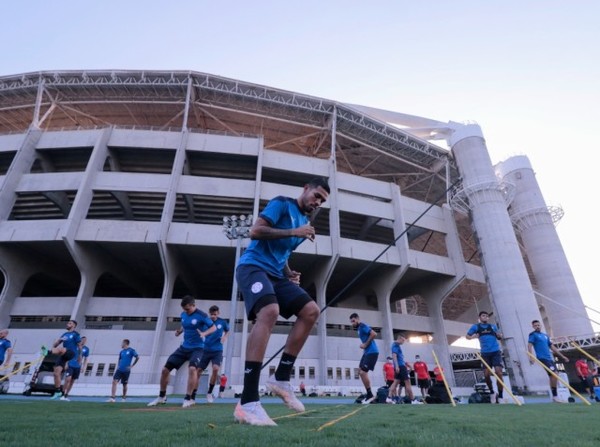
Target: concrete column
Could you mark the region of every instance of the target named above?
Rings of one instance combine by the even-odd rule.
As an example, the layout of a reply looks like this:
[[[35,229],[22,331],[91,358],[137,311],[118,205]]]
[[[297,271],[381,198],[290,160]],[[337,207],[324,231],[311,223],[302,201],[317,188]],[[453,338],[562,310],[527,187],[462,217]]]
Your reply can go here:
[[[539,291],[538,300],[543,306],[549,323],[548,332],[555,337],[593,334],[593,329],[588,317],[576,283],[560,241],[550,212],[545,202],[528,158],[524,156],[517,156],[498,164],[495,169],[500,178],[515,185],[516,193],[509,209],[510,216],[521,237]]]
[[[506,338],[506,351],[509,370],[515,369],[512,384],[524,390],[535,391],[547,390],[548,382],[546,373],[538,366],[530,366],[527,351],[527,340],[533,318],[541,321],[541,316],[513,228],[508,213],[503,192],[497,179],[479,126],[475,124],[457,126],[448,139],[463,181],[462,191],[469,205],[484,270],[500,328]]]
[[[31,275],[39,271],[38,267],[33,265],[27,257],[16,254],[13,250],[0,246],[0,268],[4,274],[5,282],[4,286],[0,294],[0,328],[5,328],[9,326],[11,310],[16,298],[20,295],[26,282]]]

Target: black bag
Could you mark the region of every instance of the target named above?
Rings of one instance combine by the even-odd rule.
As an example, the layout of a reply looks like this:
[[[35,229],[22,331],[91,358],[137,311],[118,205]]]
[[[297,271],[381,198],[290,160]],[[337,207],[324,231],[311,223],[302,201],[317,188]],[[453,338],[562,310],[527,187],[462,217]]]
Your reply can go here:
[[[489,403],[491,402],[491,398],[489,394],[484,394],[477,392],[473,392],[475,393],[472,393],[468,400],[468,404],[475,403]]]
[[[426,403],[430,404],[434,404],[451,403],[450,397],[449,397],[445,387],[443,383],[436,383],[428,389],[428,395],[425,399]]]
[[[387,386],[383,386],[379,388],[378,387],[376,394],[377,397],[376,402],[385,404],[389,394],[389,387]]]

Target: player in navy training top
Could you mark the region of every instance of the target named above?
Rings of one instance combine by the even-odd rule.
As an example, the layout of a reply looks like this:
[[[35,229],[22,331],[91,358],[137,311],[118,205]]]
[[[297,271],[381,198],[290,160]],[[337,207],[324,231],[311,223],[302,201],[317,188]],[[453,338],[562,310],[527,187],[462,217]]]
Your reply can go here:
[[[394,381],[392,385],[392,389],[400,385],[405,387],[406,396],[411,403],[416,403],[410,380],[409,371],[404,356],[401,345],[406,341],[406,337],[404,333],[399,333],[396,339],[391,346],[392,357],[394,365],[395,374]],[[399,390],[398,395],[399,396],[401,390]]]
[[[4,365],[5,367],[9,365],[11,360],[12,352],[13,351],[11,342],[7,338],[9,333],[8,329],[2,329],[0,332],[0,366]]]
[[[481,355],[482,359],[491,367],[493,367],[496,375],[501,378],[503,373],[502,358],[502,353],[498,340],[502,340],[502,335],[495,325],[488,323],[489,319],[489,312],[485,311],[480,311],[479,316],[480,322],[471,326],[467,333],[466,337],[468,340],[477,338],[479,339]],[[499,403],[503,396],[503,387],[501,383],[497,381],[498,392],[495,396],[490,371],[482,364],[485,381],[492,395],[491,403]]]
[[[60,400],[67,400],[74,383],[79,378],[82,368],[85,372],[85,368],[89,355],[89,348],[85,345],[87,340],[86,336],[82,336],[80,345],[76,356],[68,362],[65,377],[64,393]]]
[[[127,397],[128,382],[132,368],[136,365],[139,360],[139,355],[136,350],[130,347],[130,339],[123,339],[121,346],[121,350],[119,354],[117,367],[113,377],[111,392],[111,396],[107,401],[113,403],[116,401],[117,386],[120,381],[122,385],[122,401],[125,401]]]
[[[299,197],[295,199],[281,196],[271,199],[250,229],[251,242],[239,261],[236,271],[236,278],[243,297],[248,318],[255,321],[247,340],[246,357],[244,368],[244,386],[241,399],[234,412],[234,417],[238,422],[253,425],[277,425],[269,417],[260,404],[259,391],[259,382],[262,364],[270,336],[279,315],[288,320],[294,314],[297,318],[288,336],[274,379],[266,383],[268,389],[283,399],[286,405],[295,411],[304,411],[304,405],[298,400],[290,383],[291,372],[295,361],[319,316],[319,308],[313,299],[300,286],[300,274],[289,267],[288,260],[292,252],[307,239],[314,242],[316,229],[311,225],[309,217],[327,200],[330,191],[326,179],[318,178],[307,183]]]
[[[537,359],[541,362],[551,371],[556,373],[556,367],[553,354],[562,358],[564,362],[568,362],[570,360],[560,352],[552,343],[548,335],[542,332],[541,331],[541,323],[537,320],[532,320],[532,326],[534,331],[529,334],[528,341],[528,351],[533,355],[534,351]],[[563,399],[558,398],[557,391],[557,384],[558,380],[555,375],[548,372],[550,387],[554,402],[560,403],[564,403]],[[530,363],[533,364],[534,360],[530,358]]]
[[[204,350],[202,359],[198,368],[198,373],[200,376],[207,367],[210,362],[212,368],[207,395],[207,400],[210,404],[214,401],[213,391],[216,384],[220,368],[223,358],[223,346],[229,334],[229,325],[226,320],[219,317],[220,311],[218,306],[214,305],[209,308],[209,315],[213,323],[217,327],[216,331],[206,337]]]
[[[54,369],[54,376],[55,392],[51,399],[57,399],[63,395],[63,389],[61,383],[63,371],[68,361],[78,356],[81,339],[79,333],[75,330],[77,326],[77,322],[74,320],[69,320],[66,325],[67,331],[62,334],[53,344],[52,354],[56,354],[58,356],[55,362]],[[42,346],[42,351],[46,352],[46,348]]]
[[[359,363],[359,376],[366,390],[366,397],[363,403],[369,403],[375,399],[371,389],[370,379],[368,373],[369,371],[373,371],[377,361],[379,353],[378,347],[374,341],[377,335],[375,331],[371,327],[366,324],[361,322],[358,313],[352,313],[349,318],[352,325],[357,331],[361,343],[360,347],[363,351],[363,353]]]
[[[160,385],[160,392],[157,398],[148,404],[148,406],[154,406],[166,403],[166,392],[171,370],[180,368],[185,362],[189,362],[187,392],[184,398],[183,407],[189,407],[195,403],[191,398],[193,391],[197,389],[198,383],[198,367],[203,354],[204,344],[204,338],[214,332],[216,328],[212,321],[206,313],[196,308],[195,299],[189,295],[185,295],[181,301],[181,306],[183,310],[181,314],[181,327],[174,332],[176,336],[183,334],[183,340],[178,349],[169,356],[161,372]]]

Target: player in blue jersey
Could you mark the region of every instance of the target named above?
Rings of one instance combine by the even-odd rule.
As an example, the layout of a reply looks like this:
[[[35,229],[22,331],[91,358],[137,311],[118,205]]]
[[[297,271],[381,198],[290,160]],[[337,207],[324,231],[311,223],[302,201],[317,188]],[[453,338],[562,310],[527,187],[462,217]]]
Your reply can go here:
[[[404,386],[406,395],[410,403],[418,404],[422,402],[415,399],[410,380],[408,365],[406,363],[402,349],[402,345],[406,340],[405,334],[399,333],[396,339],[391,346],[391,351],[395,374],[394,377],[394,381],[390,389],[390,394],[387,396],[391,398],[391,391],[400,385],[400,386]],[[399,396],[401,389],[400,389],[397,396]]]
[[[218,306],[214,305],[209,308],[209,315],[211,319],[216,327],[216,331],[206,337],[204,350],[202,359],[198,368],[198,376],[200,376],[210,363],[212,368],[207,395],[207,401],[211,404],[214,400],[213,391],[216,384],[223,358],[223,346],[229,334],[229,325],[226,321],[219,317],[220,311]],[[194,400],[194,394],[191,399]]]
[[[0,367],[4,366],[0,370],[6,368],[10,363],[11,358],[13,350],[11,342],[7,338],[9,333],[8,329],[2,329],[0,332]]]
[[[117,383],[121,382],[122,386],[122,401],[126,401],[127,395],[128,383],[130,376],[131,370],[137,363],[139,359],[139,355],[136,350],[130,347],[130,339],[123,339],[121,346],[121,350],[119,354],[117,367],[113,377],[111,392],[111,397],[106,401],[112,403],[116,402]]]
[[[541,323],[537,320],[532,320],[532,326],[534,331],[529,334],[528,341],[528,350],[533,356],[534,352],[538,360],[544,364],[548,369],[555,373],[557,372],[553,354],[559,357],[561,357],[564,362],[568,362],[570,360],[560,352],[552,343],[548,335],[542,332],[541,331]],[[565,403],[565,401],[559,398],[557,394],[557,377],[548,372],[550,387],[554,403]],[[530,363],[533,364],[534,360],[530,358]]]
[[[85,371],[89,355],[89,348],[85,345],[87,340],[86,336],[82,336],[80,345],[78,351],[78,355],[69,361],[67,365],[67,370],[65,374],[65,382],[63,395],[60,400],[70,401],[68,397],[75,381],[79,379],[82,369]]]
[[[502,353],[498,340],[502,340],[502,335],[495,325],[488,323],[490,315],[490,313],[482,310],[479,314],[479,323],[472,325],[465,337],[470,340],[478,337],[480,345],[481,357],[489,366],[494,368],[494,372],[498,377],[502,377],[503,366],[502,365]],[[497,394],[494,393],[493,385],[490,371],[483,364],[484,378],[492,396],[490,402],[493,403],[498,403],[502,402],[503,396],[503,385],[497,380]]]
[[[359,376],[366,390],[366,396],[362,403],[369,404],[376,398],[372,393],[370,379],[368,373],[369,371],[373,371],[378,359],[379,351],[375,341],[377,334],[370,326],[360,321],[360,316],[356,313],[352,313],[349,318],[353,328],[357,330],[358,336],[361,341],[360,347],[363,351],[363,353],[359,363]]]
[[[181,314],[181,327],[174,332],[176,336],[183,334],[183,341],[176,351],[171,354],[167,360],[161,372],[159,396],[147,405],[154,406],[167,403],[166,392],[171,370],[180,368],[185,362],[189,362],[188,369],[188,377],[187,392],[184,398],[183,405],[184,409],[194,404],[191,397],[194,390],[197,389],[198,379],[198,369],[203,353],[205,337],[211,334],[216,330],[216,326],[206,313],[196,308],[195,299],[189,295],[185,295],[182,299],[180,304],[183,310]]]
[[[63,396],[63,388],[61,384],[63,371],[70,360],[78,356],[81,339],[79,333],[75,330],[77,326],[77,322],[74,320],[69,320],[66,325],[67,331],[62,334],[53,344],[53,348],[50,352],[58,356],[55,362],[54,369],[54,377],[55,391],[51,399],[57,399]],[[48,353],[45,347],[41,347],[44,354]]]
[[[276,425],[261,406],[259,396],[259,383],[263,360],[270,336],[279,315],[287,319],[295,315],[297,318],[287,338],[281,359],[275,373],[275,380],[269,380],[266,385],[270,392],[282,398],[287,406],[296,411],[304,411],[304,406],[296,397],[290,381],[291,372],[297,357],[319,316],[319,308],[314,300],[300,286],[300,274],[289,267],[288,260],[292,252],[307,239],[314,242],[316,229],[311,225],[309,217],[327,200],[330,191],[326,180],[318,177],[305,185],[299,197],[295,199],[280,196],[270,200],[250,230],[251,243],[240,259],[236,271],[236,276],[244,301],[248,318],[255,321],[247,340],[246,357],[244,368],[244,386],[241,398],[233,413],[237,422],[253,425]]]

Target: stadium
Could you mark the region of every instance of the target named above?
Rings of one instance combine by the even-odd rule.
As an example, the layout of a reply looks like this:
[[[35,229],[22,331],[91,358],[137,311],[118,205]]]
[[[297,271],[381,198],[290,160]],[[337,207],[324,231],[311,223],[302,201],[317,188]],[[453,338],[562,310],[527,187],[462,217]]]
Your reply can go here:
[[[327,177],[332,190],[331,198],[312,220],[317,232],[316,241],[303,243],[289,261],[302,275],[302,284],[325,310],[295,365],[293,379],[321,389],[360,388],[358,376],[359,343],[348,317],[354,311],[378,332],[382,362],[397,332],[411,334],[405,349],[408,360],[418,354],[433,368],[435,352],[452,386],[471,386],[477,360],[474,350],[453,346],[477,320],[479,310],[491,310],[504,335],[504,360],[510,384],[522,391],[547,391],[547,373],[528,362],[526,347],[532,319],[539,319],[565,352],[574,352],[571,340],[593,350],[598,343],[554,226],[563,210],[547,206],[528,158],[520,155],[492,165],[481,128],[475,123],[447,123],[335,101],[203,73],[176,71],[61,71],[0,76],[0,327],[9,327],[16,369],[35,358],[41,345],[55,341],[70,318],[79,321],[78,331],[87,337],[92,357],[78,387],[99,393],[109,385],[123,338],[129,339],[141,358],[132,375],[132,393],[155,394],[161,366],[181,341],[172,334],[179,324],[181,296],[194,295],[203,310],[216,303],[231,326],[224,369],[233,385],[241,384],[246,336],[252,324],[245,317],[233,276],[236,260],[248,243],[246,225],[275,195],[297,197],[303,185],[315,176]],[[267,356],[273,356],[284,343],[291,323],[281,318],[270,340]],[[172,392],[182,391],[186,370],[171,379]],[[16,391],[26,371],[10,380]],[[275,361],[263,370],[264,379],[275,367]]]

